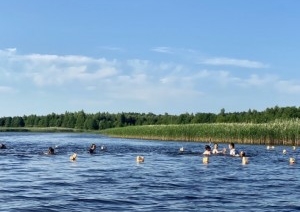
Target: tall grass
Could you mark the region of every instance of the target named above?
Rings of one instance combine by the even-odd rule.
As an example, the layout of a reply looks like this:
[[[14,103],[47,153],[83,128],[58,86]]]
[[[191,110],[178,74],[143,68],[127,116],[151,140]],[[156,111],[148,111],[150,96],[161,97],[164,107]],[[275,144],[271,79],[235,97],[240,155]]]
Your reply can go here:
[[[134,126],[119,128],[112,128],[101,131],[101,133],[114,137],[133,138],[145,139],[166,140],[196,141],[228,142],[232,142],[248,144],[258,144],[281,145],[298,145],[300,142],[300,120],[296,119],[295,120],[283,121],[277,121],[270,123],[261,124],[243,123],[227,123],[205,124],[172,125],[154,125]]]

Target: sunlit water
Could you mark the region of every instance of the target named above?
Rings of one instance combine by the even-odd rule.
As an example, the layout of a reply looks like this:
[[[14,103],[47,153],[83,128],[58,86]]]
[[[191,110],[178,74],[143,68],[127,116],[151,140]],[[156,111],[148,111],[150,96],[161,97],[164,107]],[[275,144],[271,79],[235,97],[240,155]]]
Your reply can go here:
[[[295,211],[300,210],[300,189],[299,150],[292,151],[292,147],[277,146],[274,150],[267,150],[265,146],[237,145],[237,149],[246,151],[249,156],[249,164],[242,165],[241,158],[219,155],[210,157],[210,162],[206,165],[202,163],[202,154],[205,143],[148,141],[110,138],[99,135],[86,134],[46,133],[0,133],[0,143],[5,143],[8,149],[0,151],[0,211],[7,211]],[[93,143],[97,144],[97,153],[92,155],[88,153],[88,148]],[[55,147],[56,154],[51,156],[44,154],[50,146]],[[142,155],[146,158],[144,163],[138,164],[135,159],[137,155]],[[77,161],[71,162],[68,157],[75,151],[78,155]],[[289,157],[295,157],[299,164],[289,165]],[[100,145],[106,145],[107,151],[100,151]],[[183,146],[186,151],[181,154],[178,149]],[[287,155],[282,154],[282,149],[287,149]],[[221,148],[228,145],[220,144]]]

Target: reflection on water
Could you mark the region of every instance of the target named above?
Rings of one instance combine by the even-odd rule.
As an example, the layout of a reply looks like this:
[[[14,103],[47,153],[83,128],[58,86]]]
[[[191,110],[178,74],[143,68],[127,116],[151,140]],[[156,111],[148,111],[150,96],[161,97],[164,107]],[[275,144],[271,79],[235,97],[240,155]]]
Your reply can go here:
[[[290,147],[277,147],[273,150],[267,150],[265,146],[237,145],[237,149],[246,151],[249,157],[250,164],[242,165],[241,158],[220,155],[211,156],[207,165],[202,163],[202,154],[205,143],[173,142],[147,141],[109,138],[98,135],[86,134],[21,133],[0,133],[0,142],[5,143],[8,149],[0,150],[0,211],[7,211],[171,211],[295,211],[300,209],[299,199],[300,195],[299,164],[289,165],[289,158],[294,157],[299,161],[299,149],[294,150]],[[98,146],[96,154],[90,155],[87,150],[93,142]],[[49,146],[55,147],[56,155],[45,155]],[[146,158],[144,163],[136,163],[136,155],[142,155]],[[75,162],[70,162],[69,157],[74,151],[79,155]],[[101,145],[108,147],[104,152],[99,149]],[[184,147],[185,153],[179,152],[180,147]],[[283,149],[287,149],[287,154],[282,154]],[[228,145],[220,144],[221,148]]]

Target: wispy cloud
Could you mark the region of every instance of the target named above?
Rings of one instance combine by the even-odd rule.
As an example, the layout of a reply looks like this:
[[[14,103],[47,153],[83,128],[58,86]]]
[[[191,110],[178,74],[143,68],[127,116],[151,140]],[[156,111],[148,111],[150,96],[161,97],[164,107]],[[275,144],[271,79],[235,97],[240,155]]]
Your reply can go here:
[[[62,99],[69,99],[69,103],[78,101],[81,108],[85,108],[89,104],[101,108],[104,102],[106,108],[121,107],[136,111],[135,107],[142,108],[155,108],[159,110],[170,111],[169,108],[176,104],[177,110],[183,110],[196,104],[210,104],[208,100],[218,102],[225,91],[233,96],[239,92],[249,92],[261,90],[270,90],[275,93],[300,94],[300,83],[288,79],[283,81],[278,75],[269,75],[265,73],[238,74],[226,69],[215,70],[208,68],[199,70],[199,65],[189,63],[163,62],[156,62],[149,59],[145,60],[137,59],[111,60],[104,58],[96,58],[79,55],[59,55],[37,54],[19,54],[16,49],[0,50],[0,84],[6,86],[0,86],[0,93],[11,93],[18,94],[24,90],[21,86],[27,86],[25,91],[38,92],[43,92],[43,96],[47,96],[50,92],[52,96],[58,96]],[[226,64],[256,68],[264,66],[262,64],[248,63],[243,60],[232,60]],[[60,96],[73,91],[77,97],[72,96]],[[70,91],[60,95],[60,90]]]
[[[117,74],[117,65],[115,60],[107,60],[103,58],[93,58],[84,56],[70,55],[64,55],[62,56],[58,55],[36,54],[30,54],[26,55],[18,54],[16,50],[13,51],[9,50],[1,50],[1,60],[4,61],[2,68],[0,64],[0,76],[2,71],[2,75],[9,76],[14,75],[15,78],[26,78],[29,80],[33,80],[38,86],[57,85],[64,84],[64,83],[75,80],[82,81],[93,81],[113,76]]]
[[[8,86],[0,86],[0,93],[5,94],[6,93],[10,94],[15,92],[17,91],[13,88]]]
[[[282,93],[295,94],[300,95],[300,82],[298,81],[299,82],[292,80],[279,80],[276,85],[275,85],[278,90]]]
[[[150,50],[156,52],[161,53],[172,54],[175,52],[169,47],[155,47]]]
[[[100,49],[111,51],[120,52],[126,51],[124,49],[120,47],[108,46],[101,46]]]
[[[234,66],[246,68],[266,68],[270,67],[268,65],[257,61],[253,61],[244,59],[238,59],[222,57],[218,57],[214,58],[209,58],[205,59],[200,62],[202,64],[220,66]]]

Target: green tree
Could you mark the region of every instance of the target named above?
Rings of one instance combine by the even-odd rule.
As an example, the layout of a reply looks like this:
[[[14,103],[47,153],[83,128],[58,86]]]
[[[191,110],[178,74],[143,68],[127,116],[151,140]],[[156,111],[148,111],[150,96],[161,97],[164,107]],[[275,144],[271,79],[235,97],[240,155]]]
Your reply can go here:
[[[83,110],[79,112],[76,114],[76,121],[75,128],[80,129],[84,129],[84,124],[86,119],[86,115],[84,111]]]

